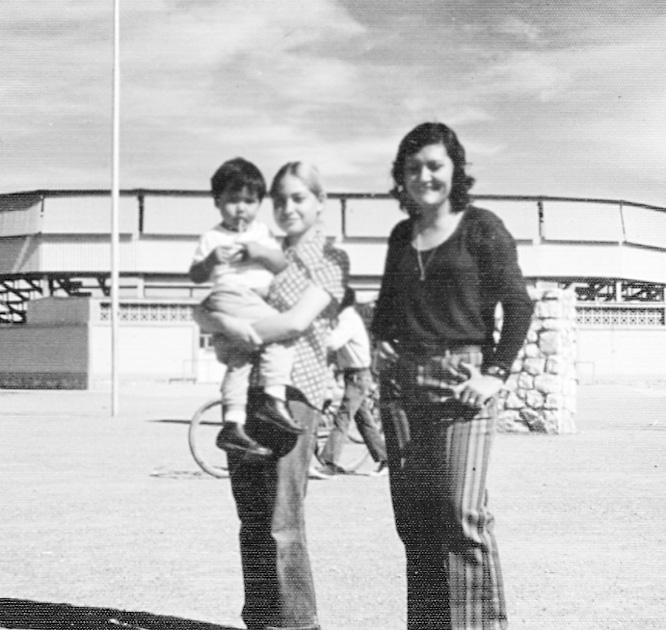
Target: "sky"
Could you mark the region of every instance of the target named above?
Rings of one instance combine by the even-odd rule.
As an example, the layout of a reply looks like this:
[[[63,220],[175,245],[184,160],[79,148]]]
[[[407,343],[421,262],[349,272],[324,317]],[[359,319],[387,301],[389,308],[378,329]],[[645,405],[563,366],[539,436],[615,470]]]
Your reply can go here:
[[[386,192],[391,186],[389,172],[399,140],[416,124],[434,119],[454,127],[466,149],[470,173],[478,180],[472,192],[483,194],[530,194],[609,198],[666,206],[666,2],[662,0],[503,0],[375,0],[121,0],[121,187],[207,189],[210,175],[223,160],[240,155],[256,162],[269,180],[282,162],[303,158],[319,165],[329,192]],[[3,0],[0,6],[0,193],[40,189],[109,188],[111,166],[112,0]]]

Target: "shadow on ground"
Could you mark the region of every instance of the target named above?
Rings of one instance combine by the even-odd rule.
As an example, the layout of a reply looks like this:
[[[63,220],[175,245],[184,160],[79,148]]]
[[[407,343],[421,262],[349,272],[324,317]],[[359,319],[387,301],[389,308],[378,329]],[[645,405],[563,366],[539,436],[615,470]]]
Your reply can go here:
[[[235,627],[218,625],[189,619],[158,615],[146,612],[69,605],[64,603],[55,603],[16,599],[0,599],[0,628],[18,628],[28,630],[61,630],[66,628],[76,630],[185,630],[240,630]]]
[[[153,423],[176,424],[189,424],[192,419],[174,418],[159,418],[155,419],[150,419],[146,421]],[[215,423],[220,425],[220,422]]]

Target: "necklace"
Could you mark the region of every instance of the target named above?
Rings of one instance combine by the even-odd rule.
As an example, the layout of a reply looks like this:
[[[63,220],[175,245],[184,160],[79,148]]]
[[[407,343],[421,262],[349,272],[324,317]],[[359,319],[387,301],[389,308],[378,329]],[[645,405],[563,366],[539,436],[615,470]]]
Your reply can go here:
[[[435,256],[437,248],[451,237],[457,228],[463,215],[463,213],[453,215],[449,214],[440,221],[439,226],[435,225],[436,231],[433,233],[437,235],[429,237],[427,242],[431,245],[430,249],[423,249],[419,247],[422,235],[422,231],[417,231],[414,238],[413,246],[416,252],[417,261],[419,270],[419,280],[423,283],[426,279],[426,272],[429,264]],[[422,256],[424,251],[427,252],[427,259]]]
[[[426,271],[430,262],[434,257],[434,251],[430,251],[427,257],[423,261],[421,249],[415,248],[418,266],[419,268],[419,280],[423,283],[426,279]]]

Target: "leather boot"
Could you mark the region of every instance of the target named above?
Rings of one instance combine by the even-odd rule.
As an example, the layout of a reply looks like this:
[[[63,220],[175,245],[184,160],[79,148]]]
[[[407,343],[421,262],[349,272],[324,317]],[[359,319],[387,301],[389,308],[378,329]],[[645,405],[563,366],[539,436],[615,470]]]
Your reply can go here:
[[[279,399],[266,395],[264,402],[256,413],[256,417],[258,420],[272,424],[282,430],[292,434],[303,434],[304,428],[294,421],[289,411],[285,402]]]
[[[216,439],[216,446],[228,452],[241,452],[251,456],[266,459],[270,458],[273,454],[272,450],[261,445],[245,433],[244,426],[235,422],[225,422]]]

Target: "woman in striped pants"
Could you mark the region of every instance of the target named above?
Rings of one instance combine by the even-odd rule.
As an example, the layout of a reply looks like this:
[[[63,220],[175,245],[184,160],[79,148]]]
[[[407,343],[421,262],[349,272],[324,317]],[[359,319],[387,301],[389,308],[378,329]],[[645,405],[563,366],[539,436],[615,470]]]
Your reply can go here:
[[[381,407],[388,454],[392,500],[397,531],[405,547],[407,570],[407,630],[499,630],[507,627],[502,580],[491,515],[487,503],[486,478],[496,416],[495,401],[529,327],[532,307],[518,263],[514,241],[497,215],[470,205],[468,192],[474,180],[465,173],[465,152],[453,131],[441,123],[423,123],[403,138],[393,165],[394,195],[409,217],[395,226],[390,236],[383,280],[371,329],[377,343],[376,360],[381,373]],[[494,338],[496,304],[502,305],[503,323],[498,339]]]

